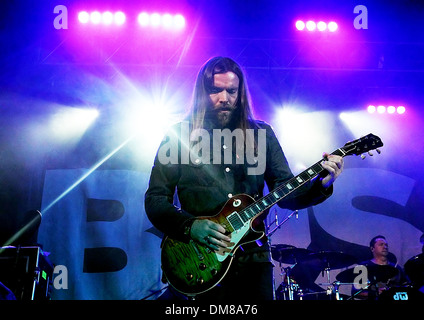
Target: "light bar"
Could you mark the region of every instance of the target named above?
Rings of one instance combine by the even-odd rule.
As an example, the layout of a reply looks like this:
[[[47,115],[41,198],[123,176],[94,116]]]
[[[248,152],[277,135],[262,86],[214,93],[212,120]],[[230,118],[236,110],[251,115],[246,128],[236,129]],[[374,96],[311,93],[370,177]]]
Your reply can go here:
[[[154,12],[150,13],[146,12],[141,12],[137,17],[136,23],[137,21],[140,27],[156,29],[161,28],[168,30],[180,30],[184,28],[186,24],[186,21],[183,15],[179,14],[163,13]],[[78,21],[82,24],[102,25],[106,26],[111,25],[123,25],[126,21],[126,17],[125,13],[121,11],[114,12],[107,11],[101,12],[96,10],[91,12],[85,11],[80,11],[78,14]]]
[[[320,32],[324,32],[328,31],[329,32],[333,32],[337,31],[338,27],[338,26],[337,22],[331,21],[327,23],[323,21],[317,21],[309,20],[305,22],[306,21],[300,20],[295,21],[295,26],[297,30],[302,31],[306,30],[311,32],[314,31],[318,30]]]
[[[368,113],[373,114],[373,113],[384,114],[386,113],[391,114],[395,114],[395,113],[399,114],[403,114],[406,112],[406,108],[403,106],[398,106],[396,107],[392,105],[387,106],[387,107],[383,105],[376,105],[378,106],[373,105],[369,105],[367,108]]]
[[[155,12],[153,13],[143,12],[138,15],[138,22],[141,27],[162,28],[172,30],[179,30],[185,28],[185,18],[180,14],[174,14],[166,13],[162,14]]]
[[[98,11],[86,12],[88,11],[82,11],[78,13],[78,19],[80,23],[84,24],[88,24],[90,23],[96,25],[102,24],[103,25],[109,25],[113,24],[118,26],[124,24],[126,20],[126,17],[124,13],[120,11],[113,13],[109,11],[102,12]]]

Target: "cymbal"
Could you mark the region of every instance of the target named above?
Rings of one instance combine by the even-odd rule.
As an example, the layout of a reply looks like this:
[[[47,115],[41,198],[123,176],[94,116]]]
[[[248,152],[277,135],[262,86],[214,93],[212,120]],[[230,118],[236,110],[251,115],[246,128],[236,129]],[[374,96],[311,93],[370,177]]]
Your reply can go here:
[[[301,261],[310,254],[313,252],[309,250],[302,248],[297,248],[294,246],[282,244],[277,244],[279,245],[275,245],[271,246],[271,254],[273,259],[282,263],[290,264],[294,264]]]
[[[356,259],[352,256],[348,254],[342,252],[330,251],[322,251],[310,254],[307,259],[302,260],[303,263],[305,260],[313,260],[320,265],[318,267],[322,269],[322,270],[327,269],[335,269],[344,268],[356,263]]]
[[[377,282],[386,282],[390,279],[398,275],[398,270],[394,266],[388,265],[380,265],[374,264],[368,263],[370,264],[363,264],[367,269],[367,273],[366,275],[369,281],[376,283]],[[361,271],[354,272],[356,268],[350,268],[339,273],[335,278],[339,281],[349,283],[353,283],[357,277],[361,274]]]

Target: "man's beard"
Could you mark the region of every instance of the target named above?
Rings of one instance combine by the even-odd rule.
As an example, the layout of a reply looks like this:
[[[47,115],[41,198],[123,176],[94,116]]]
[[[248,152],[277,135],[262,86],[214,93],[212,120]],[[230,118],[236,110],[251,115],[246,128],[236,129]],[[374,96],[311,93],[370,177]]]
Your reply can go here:
[[[235,119],[234,119],[236,107],[232,106],[225,106],[210,111],[210,115],[212,119],[216,124],[218,126],[221,128],[226,128],[231,127]]]

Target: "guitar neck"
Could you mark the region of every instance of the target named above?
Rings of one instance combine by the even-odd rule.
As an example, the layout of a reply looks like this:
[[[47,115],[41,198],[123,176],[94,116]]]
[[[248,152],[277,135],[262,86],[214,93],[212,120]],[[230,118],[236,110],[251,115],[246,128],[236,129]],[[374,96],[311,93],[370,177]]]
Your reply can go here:
[[[263,212],[302,186],[316,177],[322,172],[326,170],[321,165],[322,160],[320,160],[306,170],[295,176],[288,181],[274,189],[266,195],[237,213],[237,212],[228,216],[228,220],[233,228],[236,230],[240,229],[246,222],[259,216]],[[330,154],[344,157],[346,153],[341,147]]]

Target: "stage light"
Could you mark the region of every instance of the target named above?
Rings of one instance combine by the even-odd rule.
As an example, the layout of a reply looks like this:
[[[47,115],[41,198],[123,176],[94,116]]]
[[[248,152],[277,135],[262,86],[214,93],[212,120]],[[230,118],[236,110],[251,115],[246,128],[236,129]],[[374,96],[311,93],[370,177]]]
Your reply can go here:
[[[162,14],[157,12],[154,13],[142,12],[137,17],[138,24],[143,27],[161,28],[169,30],[180,30],[184,28],[186,23],[185,18],[180,14],[176,14],[166,13]],[[90,13],[86,11],[82,11],[78,13],[78,19],[80,23],[85,24],[90,23],[94,25],[99,25],[101,24],[107,26],[113,24],[118,25],[116,26],[123,25],[126,21],[126,16],[124,12],[118,11],[114,13],[109,11],[102,12],[98,11],[93,11]]]
[[[90,17],[89,13],[85,11],[81,11],[80,13],[79,11],[78,18],[79,22],[85,24],[89,22],[90,18]]]
[[[107,11],[102,13],[102,17],[101,20],[103,24],[108,25],[112,24],[114,20],[114,16],[113,15],[110,11]]]
[[[393,106],[388,106],[387,108],[387,112],[390,114],[392,114],[396,112],[396,108]]]
[[[138,15],[138,23],[142,26],[144,27],[149,25],[150,21],[150,17],[148,13],[147,12],[143,12]]]
[[[317,29],[320,31],[325,31],[327,28],[327,24],[325,22],[321,21],[320,20],[317,24]]]
[[[316,23],[313,21],[307,21],[306,24],[306,29],[309,31],[314,31],[316,28]]]
[[[376,111],[376,107],[373,105],[369,105],[367,109],[369,113],[374,113]]]
[[[334,32],[338,29],[338,26],[336,22],[332,21],[328,23],[324,21],[318,21],[318,22],[311,20],[307,21],[306,23],[302,20],[298,20],[295,22],[295,26],[297,30],[302,31],[304,30],[313,31],[317,30],[321,32],[327,32],[325,31]]]
[[[114,14],[114,21],[116,25],[122,25],[124,24],[126,20],[126,15],[121,11],[119,11]]]
[[[50,128],[51,132],[57,140],[64,140],[76,138],[82,135],[85,131],[99,115],[98,110],[94,109],[81,108],[69,107],[63,107],[58,109],[52,116],[50,120]]]
[[[379,114],[386,114],[384,113],[390,114],[392,115],[396,113],[399,114],[403,114],[406,110],[404,106],[399,106],[397,107],[393,105],[386,106],[382,105],[378,105],[378,107],[377,107],[373,105],[369,105],[367,108],[367,110],[369,113],[373,113],[377,112]]]
[[[337,31],[338,27],[338,24],[336,22],[332,21],[328,23],[328,29],[330,32],[334,32]]]
[[[90,19],[91,23],[95,24],[99,24],[101,22],[102,18],[102,16],[100,12],[96,11],[95,11],[90,14]]]
[[[173,19],[172,15],[168,14],[164,14],[162,17],[162,24],[164,28],[171,28],[173,25]]]
[[[303,31],[305,28],[305,22],[301,20],[297,20],[299,21],[296,21],[295,25],[297,30]]]
[[[145,27],[149,27],[157,28],[162,27],[169,30],[179,30],[185,27],[185,18],[179,14],[173,15],[169,13],[162,14],[156,13],[149,14],[148,12],[143,12],[139,14],[137,19],[140,26]]]
[[[173,18],[173,23],[175,27],[175,28],[180,29],[184,28],[186,23],[185,18],[180,14],[176,14]]]
[[[377,112],[381,114],[385,113],[386,111],[386,107],[382,105],[379,105],[377,108]]]
[[[397,108],[397,113],[400,114],[404,114],[406,110],[404,106],[400,106],[398,107]]]
[[[156,27],[160,26],[161,24],[161,15],[158,13],[154,13],[150,15],[150,22],[151,26]]]

